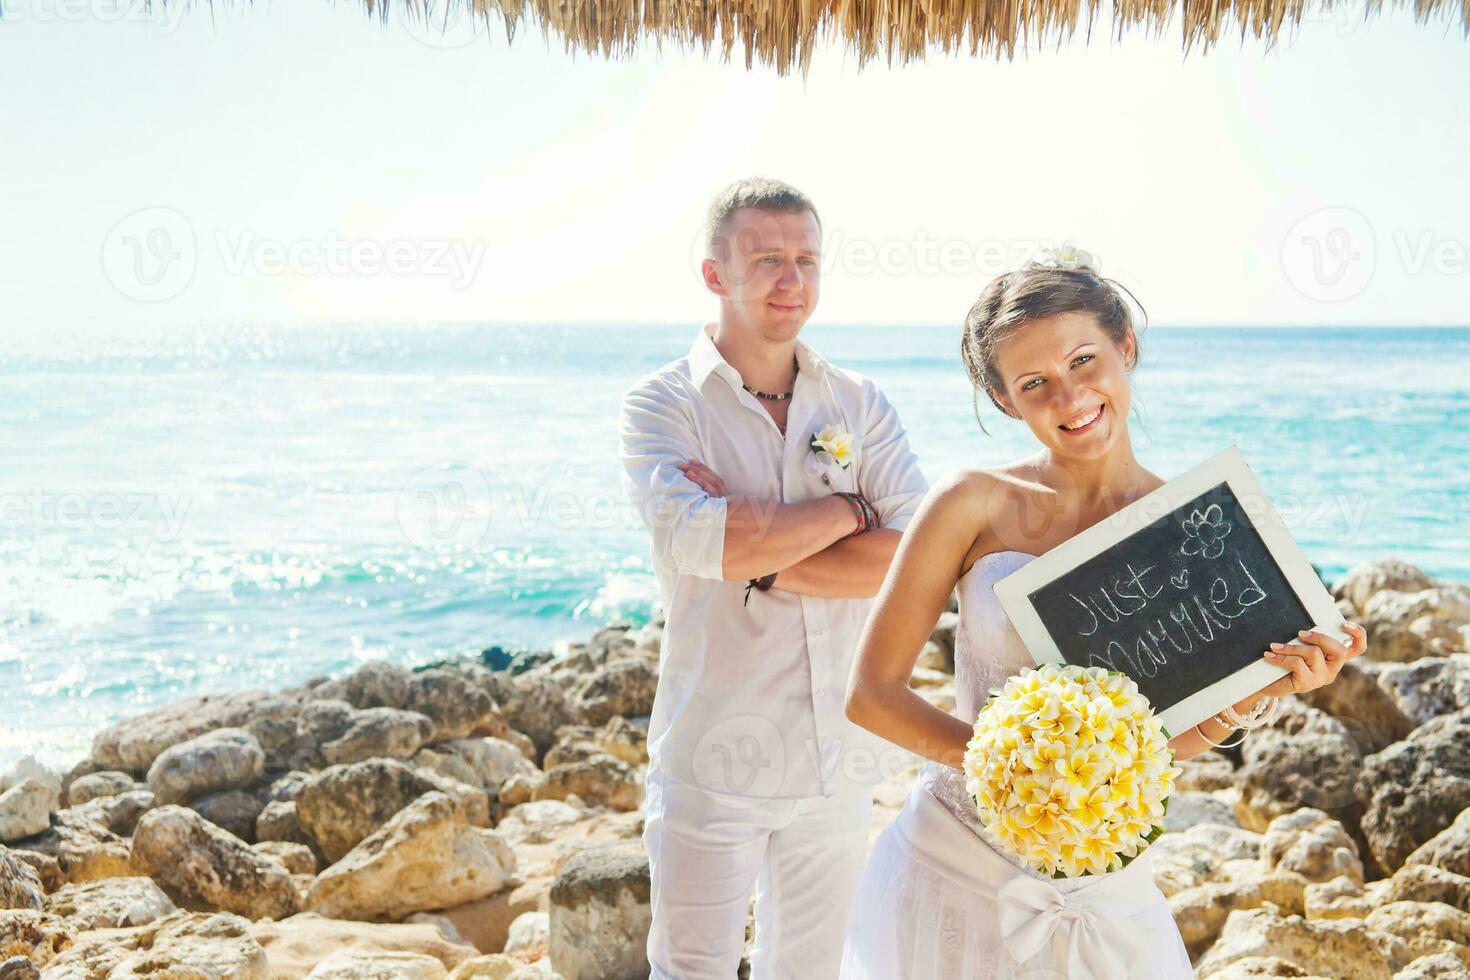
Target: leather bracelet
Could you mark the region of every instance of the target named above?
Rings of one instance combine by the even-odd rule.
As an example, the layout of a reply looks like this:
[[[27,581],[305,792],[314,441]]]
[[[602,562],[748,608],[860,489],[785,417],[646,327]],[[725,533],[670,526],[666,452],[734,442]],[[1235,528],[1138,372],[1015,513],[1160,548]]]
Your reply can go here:
[[[860,496],[854,493],[838,491],[836,495],[846,500],[853,510],[858,523],[854,531],[850,532],[847,536],[852,536],[862,533],[868,529],[869,525],[868,512]]]
[[[746,588],[743,605],[748,606],[748,602],[752,588],[763,592],[767,591],[771,588],[778,573],[774,572],[760,578],[753,578],[749,580]]]

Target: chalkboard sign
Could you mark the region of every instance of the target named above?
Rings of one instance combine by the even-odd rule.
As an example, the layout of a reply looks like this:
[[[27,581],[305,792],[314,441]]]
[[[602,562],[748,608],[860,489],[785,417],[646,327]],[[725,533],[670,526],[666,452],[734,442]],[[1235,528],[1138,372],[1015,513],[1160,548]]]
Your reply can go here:
[[[1172,734],[1178,733],[1270,683],[1287,671],[1261,659],[1270,642],[1295,642],[1299,629],[1314,628],[1347,641],[1339,611],[1234,446],[1060,545],[995,584],[995,592],[1035,661],[1116,668],[1130,676]]]

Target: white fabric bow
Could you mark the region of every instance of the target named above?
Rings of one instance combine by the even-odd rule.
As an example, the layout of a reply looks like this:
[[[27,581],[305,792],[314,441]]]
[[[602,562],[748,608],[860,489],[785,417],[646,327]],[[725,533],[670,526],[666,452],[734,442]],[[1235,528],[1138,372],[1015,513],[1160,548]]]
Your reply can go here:
[[[1129,968],[1142,952],[1140,938],[1124,925],[1115,923],[1105,931],[1110,913],[1128,910],[1115,908],[1107,889],[1093,890],[1085,897],[1074,894],[1071,900],[1048,882],[1018,874],[998,891],[1001,933],[1006,947],[1019,963],[1023,963],[1042,950],[1049,948],[1055,930],[1062,928],[1067,938],[1067,961],[1057,965],[1070,980],[1119,980],[1129,976]]]

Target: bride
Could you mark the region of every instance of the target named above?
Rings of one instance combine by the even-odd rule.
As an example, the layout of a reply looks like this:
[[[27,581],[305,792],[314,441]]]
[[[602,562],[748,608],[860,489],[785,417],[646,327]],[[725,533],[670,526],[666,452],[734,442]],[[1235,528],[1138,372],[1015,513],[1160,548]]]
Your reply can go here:
[[[853,907],[842,964],[842,980],[949,980],[953,978],[1076,978],[1110,980],[1193,978],[1191,963],[1164,896],[1153,883],[1149,849],[1120,869],[1099,875],[1056,880],[1024,865],[981,826],[959,768],[979,706],[1008,676],[1035,665],[993,595],[994,582],[1165,483],[1135,460],[1126,423],[1130,402],[1129,373],[1137,363],[1138,346],[1131,315],[1116,286],[1098,275],[1087,254],[1070,250],[1001,276],[989,284],[966,317],[961,350],[970,379],[1005,415],[1025,422],[1040,444],[1039,452],[1000,468],[959,472],[932,488],[907,531],[860,638],[845,704],[850,720],[928,760],[895,823],[879,835]],[[1365,634],[1349,623],[1350,647],[1315,632],[1264,657],[1289,671],[1234,707],[1245,715],[1264,697],[1304,692],[1333,681],[1342,663],[1364,651]],[[919,652],[955,588],[960,606],[955,651],[955,714],[947,714],[911,691],[907,683]],[[1177,761],[1191,757],[1224,740],[1231,730],[1212,719],[1170,739]]]

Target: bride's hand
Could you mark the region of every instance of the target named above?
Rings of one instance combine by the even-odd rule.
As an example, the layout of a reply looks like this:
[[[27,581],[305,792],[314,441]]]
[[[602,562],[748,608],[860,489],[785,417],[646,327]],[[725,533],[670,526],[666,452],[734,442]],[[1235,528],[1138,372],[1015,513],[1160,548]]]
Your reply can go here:
[[[1275,644],[1265,655],[1266,662],[1286,668],[1290,671],[1237,705],[1237,710],[1246,710],[1262,696],[1282,696],[1302,693],[1326,686],[1335,680],[1343,664],[1366,651],[1366,630],[1358,623],[1346,623],[1344,628],[1351,640],[1347,645],[1318,631],[1300,631],[1300,642],[1287,645]]]

